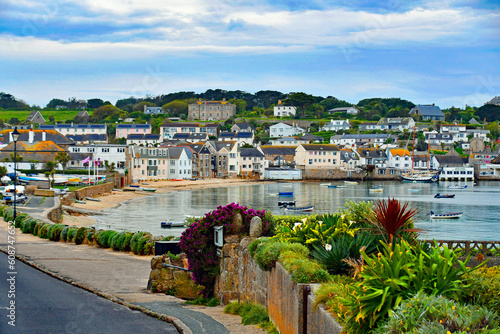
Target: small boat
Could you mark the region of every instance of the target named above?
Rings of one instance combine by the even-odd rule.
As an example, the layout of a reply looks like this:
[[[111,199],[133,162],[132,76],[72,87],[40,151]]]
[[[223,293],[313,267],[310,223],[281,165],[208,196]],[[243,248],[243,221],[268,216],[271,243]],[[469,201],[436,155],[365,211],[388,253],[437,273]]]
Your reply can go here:
[[[129,187],[138,188],[142,187],[139,185],[129,185]]]
[[[98,198],[86,197],[86,200],[98,202],[102,201]]]
[[[162,221],[164,222],[161,222],[161,227],[163,228],[180,227],[185,227],[185,223],[183,222],[166,221]]]
[[[457,219],[461,217],[462,216],[462,212],[453,213],[443,214],[435,214],[432,210],[430,213],[430,218],[433,219]]]
[[[284,208],[291,206],[295,206],[296,202],[297,201],[278,201],[278,206],[281,207],[286,207]]]
[[[369,192],[383,192],[383,188],[379,187],[373,187],[375,188],[371,188],[370,187]]]
[[[332,184],[330,183],[321,183],[318,185],[323,186],[329,186]]]
[[[143,188],[140,190],[144,191],[149,192],[154,192],[158,189],[154,188]]]
[[[75,203],[82,204],[86,204],[86,201],[80,200],[76,200],[75,198]]]
[[[414,188],[409,188],[408,191],[411,192],[420,192],[421,190],[422,189]]]
[[[285,211],[292,212],[312,212],[314,210],[314,206],[307,206],[305,207],[285,208]]]
[[[437,179],[437,174],[435,173],[421,173],[411,172],[413,173],[409,173],[401,175],[403,182],[420,183],[430,183],[435,182],[439,179]]]
[[[459,186],[461,185],[451,185],[449,186],[448,187],[448,188],[453,189],[463,189],[467,188],[467,185]]]
[[[442,194],[438,193],[433,197],[436,198],[454,198],[455,196],[455,194]]]
[[[342,185],[329,185],[328,188],[346,188],[346,186]]]
[[[279,196],[293,196],[293,192],[279,192]]]
[[[359,183],[355,181],[344,181],[345,184],[351,184],[355,185]]]
[[[124,188],[123,191],[128,191],[132,192],[138,190],[135,188]]]

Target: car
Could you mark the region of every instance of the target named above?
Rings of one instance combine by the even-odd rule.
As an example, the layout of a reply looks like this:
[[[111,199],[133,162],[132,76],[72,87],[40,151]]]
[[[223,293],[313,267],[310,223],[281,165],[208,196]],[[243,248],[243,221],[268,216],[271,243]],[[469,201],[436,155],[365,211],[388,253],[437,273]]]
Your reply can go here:
[[[24,204],[28,199],[28,197],[24,195],[18,195],[16,196],[8,196],[4,197],[6,204],[12,204],[14,200],[17,204],[18,203]]]

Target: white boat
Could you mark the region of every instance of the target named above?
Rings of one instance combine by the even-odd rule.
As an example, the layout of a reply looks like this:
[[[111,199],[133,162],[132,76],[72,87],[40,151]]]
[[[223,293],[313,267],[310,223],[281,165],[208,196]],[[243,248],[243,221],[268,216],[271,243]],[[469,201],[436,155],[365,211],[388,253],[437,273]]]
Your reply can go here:
[[[383,188],[379,187],[375,187],[377,188],[371,188],[370,187],[369,192],[383,192]]]
[[[285,211],[290,212],[312,212],[314,210],[314,206],[308,206],[304,207],[297,207],[291,208],[289,207],[285,208]]]
[[[449,186],[448,187],[448,188],[453,189],[463,189],[467,188],[467,185],[459,186],[461,185],[451,185]]]
[[[345,184],[351,184],[356,185],[359,183],[355,181],[344,181]]]
[[[408,191],[411,192],[421,192],[421,189],[415,188],[409,188]]]
[[[412,173],[403,174],[401,175],[403,182],[424,183],[429,183],[436,182],[438,179],[437,173],[431,173],[433,172],[426,173],[422,173],[410,172]]]
[[[163,228],[180,227],[185,227],[185,223],[183,222],[166,221],[162,221],[164,222],[161,222],[161,227]]]
[[[329,186],[332,184],[330,183],[321,183],[318,185],[323,186]]]
[[[432,219],[457,219],[461,217],[462,216],[462,212],[453,213],[443,214],[436,214],[432,211],[431,210],[430,217]]]

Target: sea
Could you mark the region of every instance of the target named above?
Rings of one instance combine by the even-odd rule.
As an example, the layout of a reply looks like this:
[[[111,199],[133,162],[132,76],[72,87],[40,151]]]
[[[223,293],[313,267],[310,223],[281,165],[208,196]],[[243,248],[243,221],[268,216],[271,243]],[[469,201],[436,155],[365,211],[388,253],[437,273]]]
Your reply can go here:
[[[297,206],[315,205],[314,214],[333,213],[344,208],[346,201],[370,201],[375,202],[389,198],[396,198],[419,211],[414,219],[415,227],[425,230],[419,237],[423,239],[453,240],[500,241],[500,182],[483,181],[475,183],[442,182],[438,183],[404,183],[399,181],[371,182],[361,182],[357,184],[346,184],[340,181],[330,183],[342,188],[330,188],[319,182],[296,182],[254,183],[246,185],[232,185],[227,187],[177,191],[136,198],[104,211],[103,215],[95,216],[97,228],[133,231],[147,231],[156,236],[163,235],[180,236],[185,228],[161,228],[161,221],[184,221],[187,216],[202,216],[218,207],[234,202],[256,209],[265,209],[276,215],[288,213],[278,206],[278,201],[296,201]],[[462,217],[458,219],[430,219],[430,211],[438,214],[462,212]],[[433,198],[437,193],[446,194],[455,194],[455,198]],[[466,189],[450,189],[450,185],[467,185]],[[370,192],[370,188],[377,186],[383,188],[382,192]],[[293,192],[293,196],[280,196],[279,192]]]

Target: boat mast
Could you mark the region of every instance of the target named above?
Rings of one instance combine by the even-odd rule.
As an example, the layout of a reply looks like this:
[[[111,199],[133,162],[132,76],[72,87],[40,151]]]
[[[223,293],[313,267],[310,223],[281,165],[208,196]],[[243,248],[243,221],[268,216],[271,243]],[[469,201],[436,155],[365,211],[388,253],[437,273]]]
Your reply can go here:
[[[413,175],[414,163],[414,159],[415,143],[415,127],[414,125],[413,132],[413,138],[412,155],[412,173]]]
[[[429,140],[428,142],[427,157],[427,173],[429,173],[430,168],[429,163],[430,165],[430,155],[429,150],[430,152],[429,144]]]

